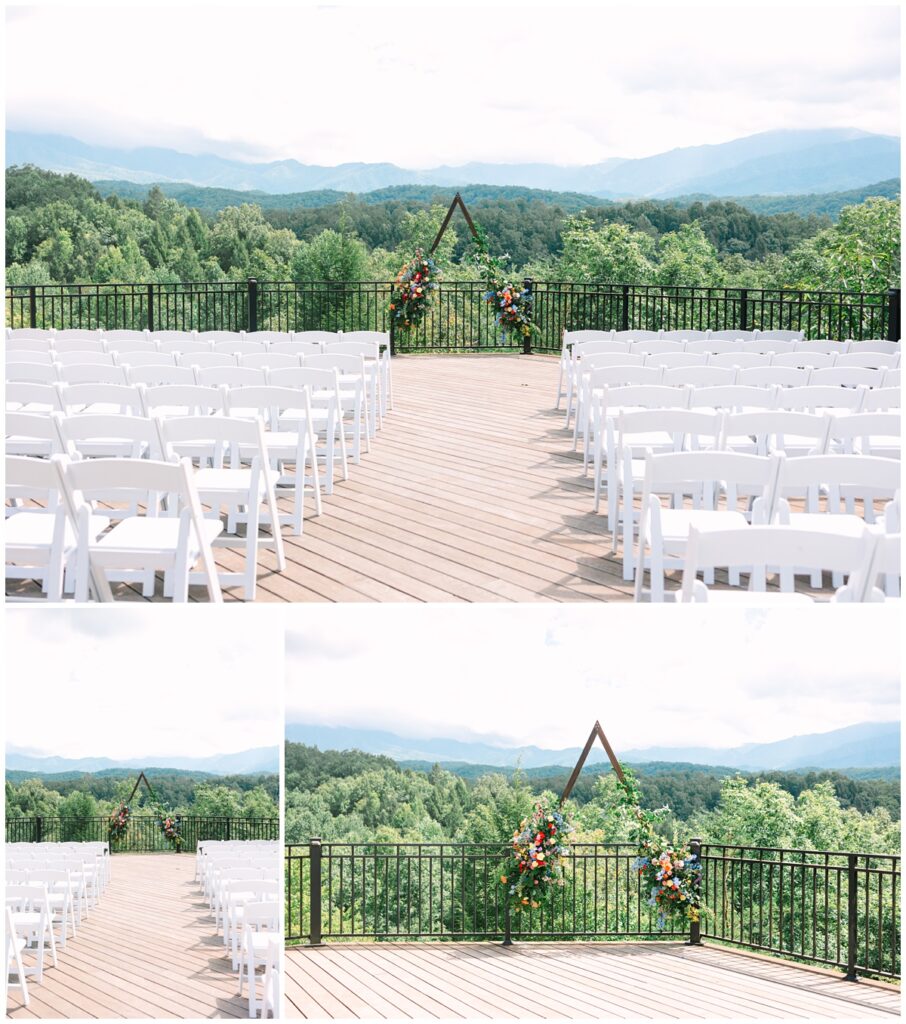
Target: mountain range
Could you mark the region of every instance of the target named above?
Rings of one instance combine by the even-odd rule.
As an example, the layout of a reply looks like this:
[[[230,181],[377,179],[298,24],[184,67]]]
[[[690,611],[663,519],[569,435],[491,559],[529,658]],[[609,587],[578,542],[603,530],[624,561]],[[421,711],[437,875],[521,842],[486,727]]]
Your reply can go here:
[[[842,769],[900,765],[900,727],[898,722],[886,723],[862,723],[827,732],[792,737],[768,743],[752,743],[730,748],[694,746],[636,748],[618,751],[621,760],[638,764],[654,762],[685,762],[748,770]],[[358,749],[368,753],[385,755],[397,761],[461,762],[499,767],[512,767],[518,764],[525,769],[555,766],[572,767],[577,761],[582,748],[547,749],[535,746],[509,747],[479,738],[471,742],[445,738],[415,738],[384,731],[302,724],[286,724],[286,739],[332,750]],[[590,764],[606,761],[606,755],[601,747],[594,746],[588,758]]]
[[[9,747],[6,752],[5,765],[7,772],[15,770],[43,774],[53,774],[66,772],[97,773],[115,769],[147,770],[152,769],[167,769],[219,775],[237,775],[279,772],[280,759],[278,747],[262,747],[232,753],[200,758],[146,756],[141,758],[117,759],[90,757],[73,759],[61,757],[47,757],[35,756]]]
[[[504,185],[585,193],[604,198],[648,197],[663,198],[701,192],[721,196],[840,191],[900,175],[899,138],[847,128],[763,132],[719,144],[683,147],[644,158],[613,158],[588,166],[563,166],[545,163],[494,164],[477,162],[419,170],[405,169],[390,163],[347,163],[335,166],[305,164],[293,159],[254,163],[210,155],[192,155],[161,147],[126,149],[89,144],[68,136],[9,131],[6,135],[6,166],[32,164],[48,170],[75,173],[91,180],[116,179],[140,183],[173,182],[241,190],[259,190],[275,194],[321,190],[360,193],[393,186],[413,184],[459,187],[471,184]]]

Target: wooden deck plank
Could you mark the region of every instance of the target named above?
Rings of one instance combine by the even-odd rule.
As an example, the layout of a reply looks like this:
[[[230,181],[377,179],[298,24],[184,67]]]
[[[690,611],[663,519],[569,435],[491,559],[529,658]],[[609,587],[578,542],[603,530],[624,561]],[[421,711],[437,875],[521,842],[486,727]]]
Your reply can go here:
[[[398,357],[393,363],[395,407],[372,443],[372,449],[323,502],[324,514],[316,518],[308,498],[303,536],[284,535],[288,564],[285,573],[276,573],[274,551],[259,548],[257,600],[264,602],[439,602],[632,601],[632,587],[622,579],[621,548],[613,553],[604,515],[592,513],[593,482],[582,474],[582,456],[571,450],[571,431],[564,429],[564,413],[553,409],[559,361],[552,357],[503,355],[431,356]],[[214,559],[223,571],[241,571],[245,557],[243,548],[217,547]],[[121,584],[113,589],[121,600],[143,600],[138,588]],[[10,582],[7,593],[36,596],[34,584]],[[242,600],[242,589],[234,586],[224,590],[225,601]],[[190,601],[207,600],[204,587],[191,586]],[[676,572],[667,575],[667,590],[677,590],[681,578]],[[811,593],[802,577],[796,589]],[[160,581],[153,601],[163,600]],[[718,588],[726,584],[725,574],[718,573]]]
[[[900,1016],[899,987],[848,983],[835,974],[765,957],[754,958],[719,946],[690,947],[679,943],[519,943],[508,949],[492,943],[395,943],[353,942],[286,950],[287,1018],[323,1019],[346,1016],[388,1016],[456,1019],[461,1017],[599,1019],[657,1018],[754,1019],[874,1019]]]
[[[46,969],[43,985],[29,983],[30,1007],[25,1009],[19,991],[9,993],[7,1017],[140,1019],[248,1017],[248,1000],[238,997],[238,981],[220,937],[214,935],[214,922],[194,879],[194,857],[164,854],[114,855],[111,882],[102,899],[78,927],[78,933],[58,955],[58,967]]]

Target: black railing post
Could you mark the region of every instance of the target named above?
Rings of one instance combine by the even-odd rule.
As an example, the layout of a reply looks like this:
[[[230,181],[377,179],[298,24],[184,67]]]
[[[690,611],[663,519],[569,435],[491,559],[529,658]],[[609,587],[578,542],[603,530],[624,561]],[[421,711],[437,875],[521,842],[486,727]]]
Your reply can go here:
[[[37,816],[35,820],[35,833],[36,837],[35,842],[39,843],[43,841],[43,816]]]
[[[322,892],[322,847],[320,838],[311,838],[309,844],[310,874],[310,909],[309,946],[322,946],[321,896]]]
[[[153,284],[147,284],[147,313],[148,329],[150,333],[154,333],[155,329],[154,296],[154,289]]]
[[[739,328],[742,331],[748,331],[748,289],[743,287],[740,291],[740,305]]]
[[[502,946],[508,947],[513,945],[511,930],[511,904],[509,899],[507,899],[505,910],[505,932]]]
[[[391,318],[389,329],[389,347],[391,358],[396,355],[395,325],[395,323]]]
[[[858,980],[856,967],[858,940],[857,863],[857,855],[849,854],[847,858],[847,911],[848,915],[847,928],[847,967],[845,979],[854,982]]]
[[[231,841],[231,819],[227,817],[226,824],[226,841]]]
[[[256,278],[248,278],[247,282],[248,296],[248,313],[247,317],[249,333],[258,331],[258,283]]]
[[[701,936],[701,924],[700,919],[690,922],[689,945],[698,946],[702,945]],[[701,839],[695,838],[690,841],[690,853],[694,855],[698,864],[701,878],[702,865],[701,858]],[[700,903],[701,886],[701,881],[699,884],[699,901]]]
[[[533,280],[530,278],[524,278],[523,287],[527,297],[529,325],[533,323],[534,317],[533,304],[534,300],[533,293]],[[531,333],[523,335],[523,354],[530,355],[532,351],[531,338]]]
[[[901,294],[899,288],[890,288],[887,293],[888,299],[888,309],[887,340],[900,342],[901,338]]]
[[[37,329],[37,313],[36,290],[36,286],[32,284],[29,288],[29,326],[33,329]]]
[[[621,327],[621,331],[629,331],[629,319],[630,285],[622,285],[622,304]]]

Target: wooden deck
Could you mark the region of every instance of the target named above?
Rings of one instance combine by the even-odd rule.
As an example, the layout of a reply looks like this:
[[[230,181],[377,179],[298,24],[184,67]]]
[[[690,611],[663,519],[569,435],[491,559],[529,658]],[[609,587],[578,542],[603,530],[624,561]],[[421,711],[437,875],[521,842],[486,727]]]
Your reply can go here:
[[[286,1018],[520,1019],[708,1018],[727,1019],[887,1018],[900,1016],[900,989],[871,983],[849,983],[829,974],[707,946],[695,949],[674,943],[566,943],[518,944],[507,950],[493,943],[439,943],[427,944],[338,944],[315,949],[288,949],[285,962]]]
[[[113,857],[111,882],[102,899],[79,928],[77,938],[68,942],[65,951],[58,950],[58,966],[45,969],[43,985],[28,977],[30,1005],[25,1009],[19,990],[9,991],[7,1016],[17,1018],[126,1018],[248,1018],[248,1002],[238,997],[238,981],[219,937],[214,935],[213,920],[194,880],[195,857],[191,855],[159,854],[121,854]]]
[[[621,551],[613,556],[604,516],[592,513],[592,478],[582,476],[581,455],[571,451],[571,432],[563,428],[564,413],[553,409],[558,373],[558,359],[542,356],[403,356],[394,360],[395,407],[359,465],[350,465],[350,478],[324,498],[324,515],[314,518],[310,503],[302,537],[290,537],[284,530],[288,568],[278,575],[272,551],[260,553],[257,601],[344,602],[632,601],[632,586],[622,580]],[[217,548],[217,562],[224,571],[241,571],[245,562],[241,550]],[[139,589],[115,585],[117,598],[143,601]],[[37,595],[34,585],[11,583],[8,593]],[[191,587],[192,600],[207,600],[203,587]],[[225,600],[241,600],[240,588],[225,590]],[[679,588],[679,573],[668,577],[668,589]]]

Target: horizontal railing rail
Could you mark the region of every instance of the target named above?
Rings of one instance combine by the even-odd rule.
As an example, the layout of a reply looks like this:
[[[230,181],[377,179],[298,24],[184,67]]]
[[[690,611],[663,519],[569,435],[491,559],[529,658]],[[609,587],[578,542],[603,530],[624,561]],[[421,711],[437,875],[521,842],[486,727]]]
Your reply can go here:
[[[657,915],[648,903],[633,865],[638,850],[627,844],[572,844],[565,862],[565,886],[557,889],[548,907],[511,914],[508,931],[506,885],[501,881],[506,868],[508,849],[498,844],[414,843],[372,844],[321,843],[315,840],[308,844],[286,846],[286,934],[289,941],[309,941],[360,939],[502,939],[508,934],[522,940],[565,938],[627,938],[686,937],[682,925],[664,932],[657,929]]]
[[[702,938],[844,970],[851,980],[862,974],[887,978],[900,978],[900,856],[890,855],[703,844],[702,849],[704,915],[702,919]]]
[[[115,839],[110,838],[110,819],[105,816],[76,817],[38,816],[6,819],[6,843],[29,842],[110,841],[111,852],[161,852],[175,849],[175,844],[164,836],[158,817],[152,815],[136,813],[129,817],[125,834]],[[279,839],[279,818],[207,817],[187,815],[178,815],[182,851],[194,850],[199,842],[207,840]]]
[[[285,849],[286,941],[316,945],[326,941],[618,939],[706,940],[843,970],[850,979],[863,975],[893,979],[900,976],[899,927],[899,855],[742,847],[692,843],[693,852],[699,851],[703,870],[701,923],[669,922],[661,929],[633,864],[638,850],[630,844],[572,844],[564,865],[565,884],[546,908],[508,915],[505,878],[508,848],[497,844],[459,843],[333,843],[313,839],[307,844],[288,844]]]
[[[501,335],[486,299],[487,285],[481,281],[445,281],[439,286],[426,318],[409,332],[395,332],[392,343],[397,352],[482,351],[559,352],[564,330],[706,330],[796,330],[811,338],[900,340],[900,290],[859,292],[594,283],[525,280],[532,295],[532,317],[536,330],[529,339]],[[13,328],[179,330],[294,330],[391,330],[389,308],[393,282],[273,282],[250,279],[230,282],[127,283],[11,285],[6,287],[6,325]]]

